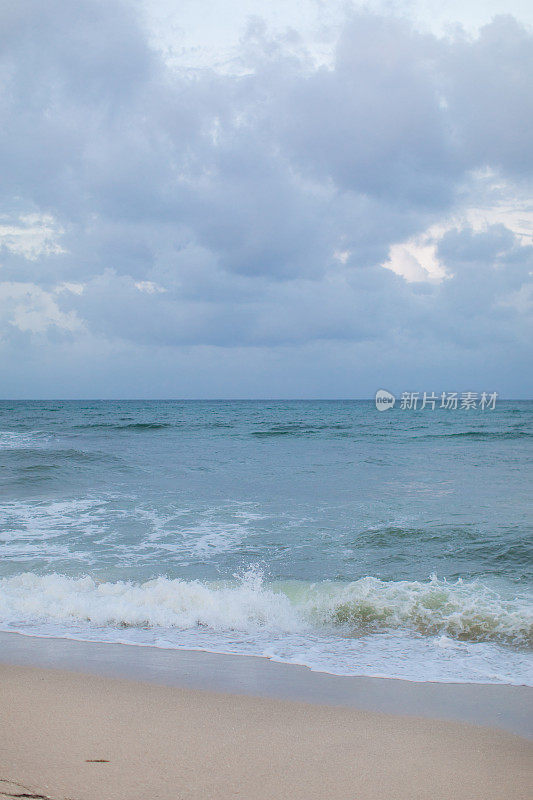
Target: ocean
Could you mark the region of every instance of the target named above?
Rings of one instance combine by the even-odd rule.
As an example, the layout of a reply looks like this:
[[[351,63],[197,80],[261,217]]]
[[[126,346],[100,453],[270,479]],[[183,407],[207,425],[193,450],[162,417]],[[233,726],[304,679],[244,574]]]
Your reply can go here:
[[[66,401],[0,401],[0,630],[34,635],[261,656],[335,674],[394,677],[420,681],[533,684],[533,636],[531,502],[533,401],[498,401],[494,410],[431,409],[378,411],[371,401]]]

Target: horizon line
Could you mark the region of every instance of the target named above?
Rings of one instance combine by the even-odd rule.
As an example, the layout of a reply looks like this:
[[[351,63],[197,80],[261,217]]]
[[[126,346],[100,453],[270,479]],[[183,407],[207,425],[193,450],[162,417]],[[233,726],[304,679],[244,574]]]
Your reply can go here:
[[[183,397],[0,397],[0,402],[361,402],[366,401],[370,402],[375,400],[375,395],[368,397],[195,397],[191,398]],[[532,401],[533,397],[506,397],[498,395],[498,401],[511,402],[523,402]]]

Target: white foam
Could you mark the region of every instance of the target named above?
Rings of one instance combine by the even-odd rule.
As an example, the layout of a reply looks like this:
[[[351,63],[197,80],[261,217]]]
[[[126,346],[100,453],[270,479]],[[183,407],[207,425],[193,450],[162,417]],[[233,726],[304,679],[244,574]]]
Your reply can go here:
[[[507,600],[479,584],[447,583],[434,578],[426,582],[382,582],[372,577],[349,583],[291,583],[266,585],[259,570],[251,569],[234,582],[207,583],[159,578],[142,583],[124,582],[97,582],[92,577],[71,578],[63,575],[24,573],[0,580],[0,624],[3,629],[83,638],[266,656],[276,660],[303,664],[318,670],[340,674],[380,675],[413,679],[520,683],[531,682],[531,654],[510,645],[525,645],[532,624],[531,607],[523,597]]]
[[[19,562],[30,562],[35,559],[51,564],[55,561],[75,558],[88,566],[94,559],[94,555],[88,552],[86,546],[87,537],[96,535],[104,532],[106,519],[102,499],[88,498],[44,502],[40,501],[15,501],[4,503],[0,509],[0,542],[4,559]],[[68,542],[59,540],[68,536]]]

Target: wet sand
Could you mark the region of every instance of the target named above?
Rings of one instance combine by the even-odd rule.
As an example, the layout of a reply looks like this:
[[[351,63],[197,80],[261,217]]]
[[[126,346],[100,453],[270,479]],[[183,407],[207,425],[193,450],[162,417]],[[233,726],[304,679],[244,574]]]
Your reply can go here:
[[[296,664],[278,663],[262,657],[220,654],[202,651],[169,649],[125,644],[92,642],[58,638],[47,638],[0,632],[0,662],[84,672],[109,677],[123,678],[177,687],[343,706],[362,710],[474,723],[499,728],[533,739],[533,687],[498,684],[459,684],[410,681],[386,678],[339,676],[314,671]]]

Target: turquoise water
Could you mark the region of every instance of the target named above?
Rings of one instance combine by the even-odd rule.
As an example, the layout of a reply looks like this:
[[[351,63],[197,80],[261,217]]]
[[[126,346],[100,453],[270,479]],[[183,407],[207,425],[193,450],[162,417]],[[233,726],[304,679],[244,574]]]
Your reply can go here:
[[[531,599],[531,462],[533,434],[533,402],[499,400],[494,411],[439,410],[378,412],[370,401],[4,401],[0,403],[0,628],[30,633],[263,655],[339,674],[385,675],[420,680],[531,683],[532,606]]]

